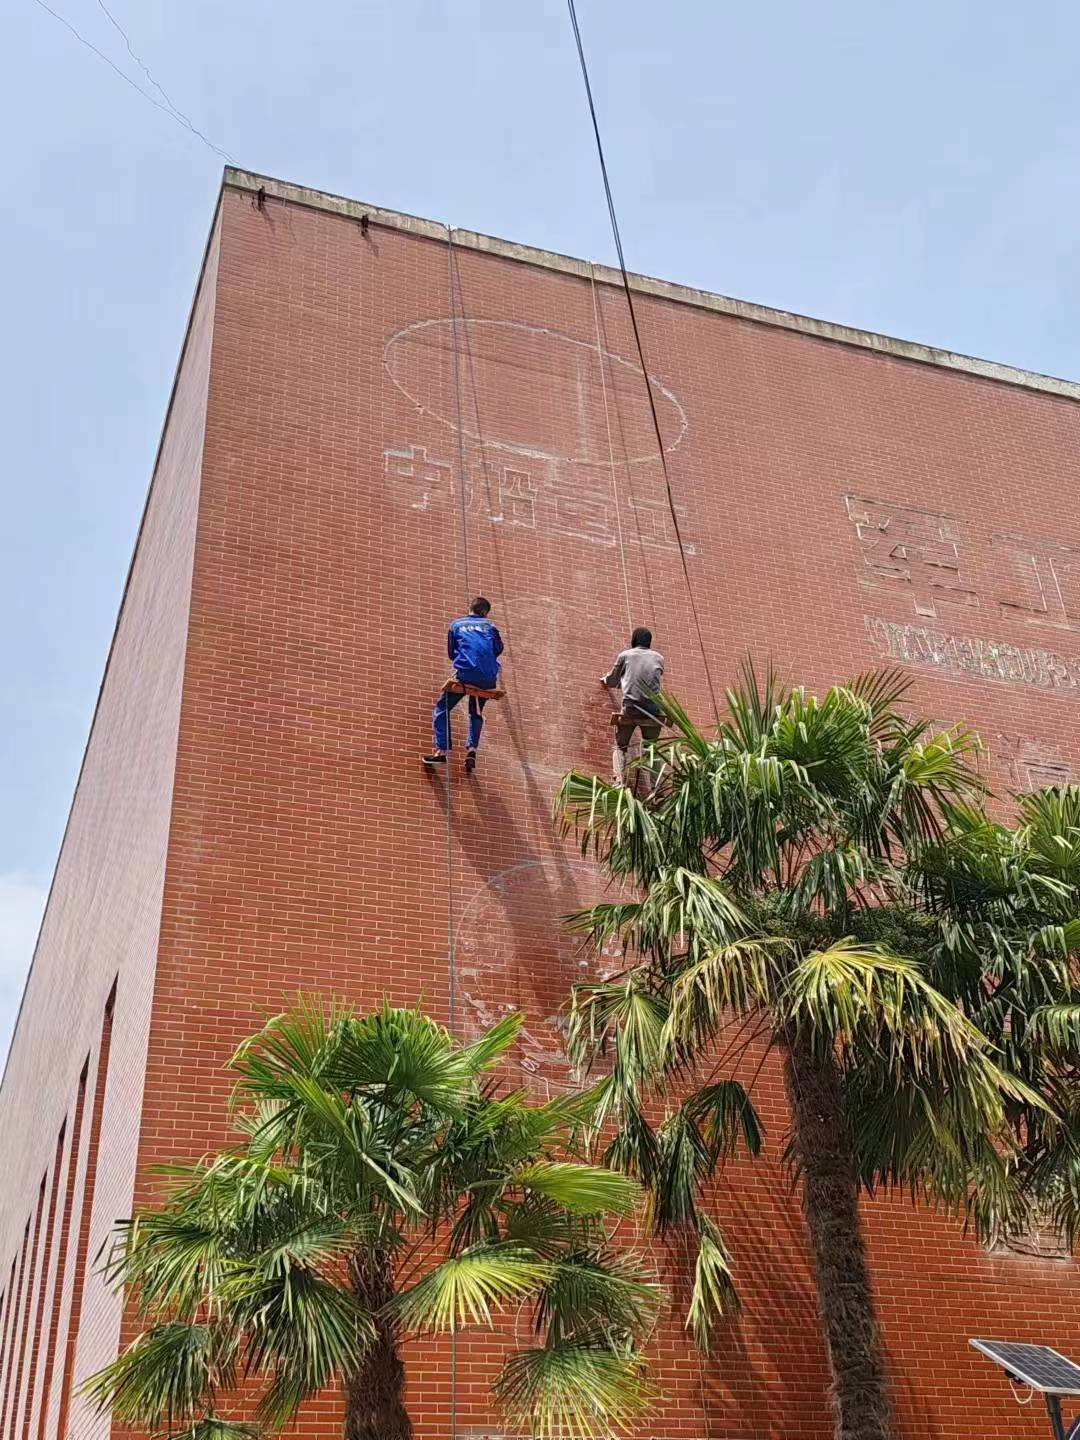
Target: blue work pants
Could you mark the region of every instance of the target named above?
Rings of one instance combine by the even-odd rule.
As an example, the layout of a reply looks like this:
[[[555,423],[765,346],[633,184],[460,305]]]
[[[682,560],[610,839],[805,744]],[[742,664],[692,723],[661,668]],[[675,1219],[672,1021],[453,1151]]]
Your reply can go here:
[[[452,746],[451,730],[449,717],[451,712],[464,696],[457,692],[442,692],[433,710],[434,745],[437,750],[449,750]],[[478,747],[483,727],[483,711],[486,704],[485,699],[469,695],[468,700],[469,725],[468,729],[467,748],[474,749]],[[495,683],[485,676],[475,677],[458,672],[457,678],[462,683],[474,685],[480,688],[494,688]]]

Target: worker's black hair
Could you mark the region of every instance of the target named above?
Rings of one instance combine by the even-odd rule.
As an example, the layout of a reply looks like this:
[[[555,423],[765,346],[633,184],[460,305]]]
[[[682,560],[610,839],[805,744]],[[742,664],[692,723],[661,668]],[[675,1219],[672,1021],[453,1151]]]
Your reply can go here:
[[[647,627],[638,627],[633,630],[631,641],[631,647],[650,649],[652,644],[652,633]]]
[[[489,613],[491,609],[491,602],[482,596],[477,596],[473,601],[471,607],[471,613],[485,618]]]

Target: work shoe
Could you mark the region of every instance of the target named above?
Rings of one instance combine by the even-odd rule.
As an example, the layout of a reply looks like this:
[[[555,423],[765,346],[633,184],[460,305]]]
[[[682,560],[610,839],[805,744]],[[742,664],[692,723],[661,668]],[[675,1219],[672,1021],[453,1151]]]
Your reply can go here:
[[[475,749],[470,749],[466,751],[465,768],[466,773],[471,773],[475,771],[477,755]]]
[[[422,757],[424,766],[434,766],[446,763],[448,757],[446,751],[436,751]]]

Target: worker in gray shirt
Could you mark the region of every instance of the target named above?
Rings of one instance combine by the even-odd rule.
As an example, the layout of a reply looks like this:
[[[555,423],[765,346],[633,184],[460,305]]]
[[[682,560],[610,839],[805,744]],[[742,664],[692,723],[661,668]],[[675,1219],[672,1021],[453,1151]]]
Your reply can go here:
[[[601,679],[601,684],[609,689],[620,686],[622,699],[619,722],[616,726],[613,761],[616,783],[625,783],[627,753],[635,729],[640,728],[643,741],[652,742],[658,739],[661,731],[661,712],[656,699],[663,686],[664,657],[652,648],[652,635],[650,629],[639,627],[633,631],[630,647],[619,654],[610,672]]]

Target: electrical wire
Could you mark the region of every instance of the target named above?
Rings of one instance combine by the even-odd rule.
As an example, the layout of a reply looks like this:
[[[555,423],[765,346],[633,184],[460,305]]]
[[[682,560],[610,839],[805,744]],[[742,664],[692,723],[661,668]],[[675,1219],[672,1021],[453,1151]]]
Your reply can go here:
[[[652,384],[647,366],[613,197],[596,109],[574,0],[567,0],[570,17],[589,109],[611,226],[636,347],[643,375],[665,483],[667,501],[673,525],[697,637],[715,719],[719,725],[719,708],[680,526],[674,501],[663,438]]]
[[[223,158],[231,162],[233,158],[229,153],[209,139],[174,102],[133,47],[128,34],[112,12],[102,0],[97,0],[98,6],[123,41],[130,57],[143,73],[148,81],[160,95],[169,108],[185,127]]]
[[[121,69],[102,51],[83,35],[66,17],[55,10],[44,0],[33,0],[39,7],[66,28],[76,40],[100,59],[124,82],[155,108],[191,133],[216,154],[225,159],[230,158],[226,152],[214,144],[191,125],[185,125],[178,112],[162,104]]]

